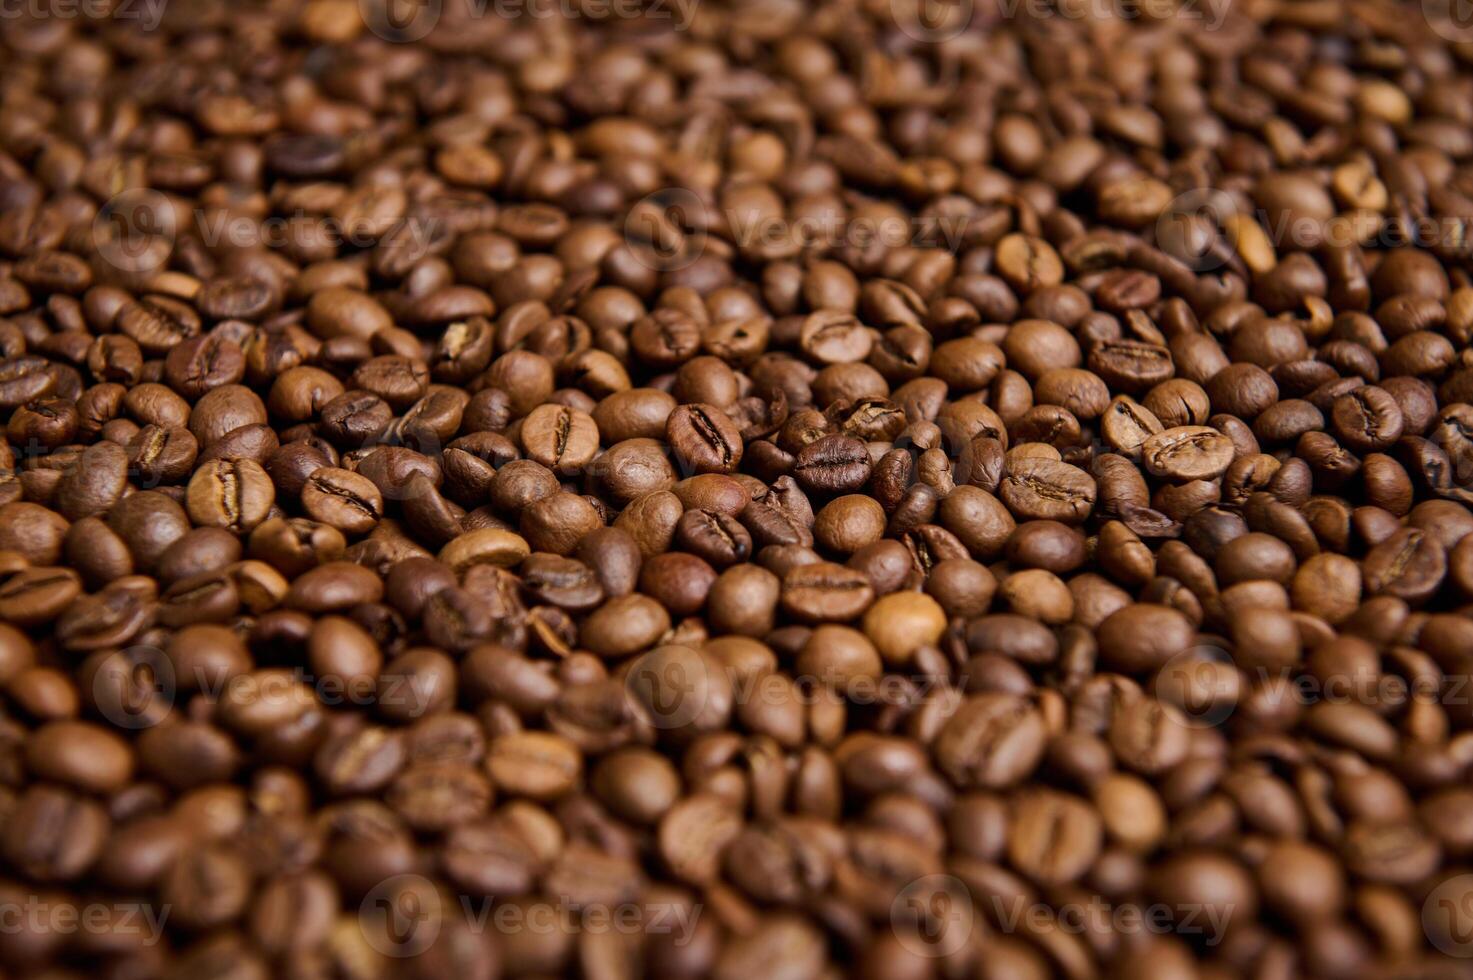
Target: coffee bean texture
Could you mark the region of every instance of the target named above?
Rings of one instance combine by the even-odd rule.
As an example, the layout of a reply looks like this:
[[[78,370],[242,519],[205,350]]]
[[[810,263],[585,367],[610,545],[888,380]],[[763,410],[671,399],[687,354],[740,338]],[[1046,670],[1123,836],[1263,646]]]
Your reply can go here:
[[[1473,40],[1462,1],[1368,0],[1009,2],[906,0],[631,0],[520,4],[442,0],[33,0],[0,8],[0,980],[517,980],[1043,980],[1362,980],[1469,976],[1473,954]]]

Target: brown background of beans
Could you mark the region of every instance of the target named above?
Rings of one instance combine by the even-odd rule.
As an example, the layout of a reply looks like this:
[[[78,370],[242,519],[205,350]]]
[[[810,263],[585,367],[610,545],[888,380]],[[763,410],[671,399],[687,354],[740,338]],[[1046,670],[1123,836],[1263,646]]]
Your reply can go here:
[[[0,16],[0,978],[510,977],[957,980],[1464,976],[1473,947],[1473,352],[1473,47],[1433,3],[1058,4],[823,0],[568,5],[515,17],[460,0],[389,13],[377,1],[177,2]]]

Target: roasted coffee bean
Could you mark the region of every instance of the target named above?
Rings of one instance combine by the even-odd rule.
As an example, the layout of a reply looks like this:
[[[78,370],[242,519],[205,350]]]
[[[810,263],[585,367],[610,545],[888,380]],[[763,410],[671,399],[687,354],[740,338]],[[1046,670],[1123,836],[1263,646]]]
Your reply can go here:
[[[852,620],[862,615],[874,601],[875,593],[867,577],[860,571],[828,562],[820,562],[796,567],[783,578],[781,600],[784,609],[804,622],[840,622]]]
[[[594,570],[580,561],[549,554],[538,553],[529,556],[521,565],[522,586],[534,602],[550,604],[569,611],[587,611],[598,606],[605,597],[604,588]]]
[[[795,478],[805,490],[828,494],[857,491],[868,480],[872,466],[872,460],[863,442],[850,436],[832,433],[807,444],[798,454],[793,470]]]
[[[1466,263],[1469,59],[1445,11],[1298,3],[1155,23],[993,18],[980,33],[949,7],[933,22],[882,4],[703,5],[690,25],[659,16],[500,19],[449,9],[408,31],[328,2],[191,12],[190,31],[79,30],[20,18],[0,36],[0,423],[0,865],[0,905],[95,913],[85,929],[20,919],[0,945],[6,975],[279,975],[780,977],[1422,975],[1468,952],[1463,865],[1473,849],[1465,677],[1473,644],[1473,282]],[[1074,923],[1075,905],[1161,911],[1153,936],[1108,915]],[[1032,906],[1024,936],[984,910],[983,895]],[[446,910],[496,898],[495,934]],[[142,942],[119,908],[165,907]],[[642,911],[618,930],[590,917],[616,907]]]
[[[670,414],[666,427],[666,435],[677,462],[685,473],[729,473],[734,471],[740,463],[743,451],[742,437],[738,429],[725,412],[713,405],[697,403],[679,406]]]
[[[342,468],[324,467],[313,472],[306,481],[301,492],[301,503],[304,510],[314,519],[349,535],[363,534],[373,529],[381,518],[384,506],[383,498],[372,481],[361,475]]]
[[[550,404],[541,406],[524,419],[520,429],[522,445],[527,457],[541,464],[561,476],[577,475],[593,458],[599,449],[599,429],[591,416],[572,408]]]
[[[135,479],[140,487],[149,488],[164,484],[176,484],[187,479],[192,472],[198,453],[198,442],[186,428],[176,426],[166,427],[154,425],[143,426],[127,446],[128,462],[137,475]]]
[[[1038,457],[1020,459],[1008,464],[1006,474],[1000,484],[1000,493],[1003,501],[1016,516],[1028,519],[1058,520],[1067,523],[1078,523],[1087,518],[1093,509],[1097,492],[1095,482],[1087,473],[1066,463]]]
[[[734,517],[728,514],[702,509],[685,511],[676,527],[674,542],[677,546],[698,556],[717,568],[722,568],[750,559],[752,552],[752,538],[745,527]]]
[[[198,524],[239,532],[251,530],[266,517],[274,501],[274,491],[270,478],[258,463],[250,460],[214,460],[199,468],[188,482],[186,501],[190,518]]]
[[[1233,460],[1235,451],[1230,439],[1210,427],[1186,425],[1167,429],[1150,436],[1141,444],[1141,458],[1146,469],[1153,475],[1176,481],[1203,480],[1213,479],[1223,474]]]
[[[43,883],[69,881],[80,877],[101,855],[108,838],[110,821],[103,806],[86,796],[55,785],[39,784],[29,788],[16,798],[0,839],[0,849],[9,864],[30,878]]]
[[[1043,717],[1024,700],[1014,695],[995,693],[974,696],[963,702],[938,734],[934,749],[937,763],[958,786],[965,788],[981,787],[997,789],[1015,785],[1028,776],[1041,759],[1046,742]]]

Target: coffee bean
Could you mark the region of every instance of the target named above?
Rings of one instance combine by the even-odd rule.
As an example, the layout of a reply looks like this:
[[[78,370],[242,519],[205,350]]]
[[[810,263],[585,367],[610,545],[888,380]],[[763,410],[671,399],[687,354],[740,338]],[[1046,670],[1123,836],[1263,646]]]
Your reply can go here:
[[[863,614],[875,600],[873,587],[866,576],[859,571],[828,562],[820,562],[794,568],[783,578],[781,600],[784,609],[804,622],[840,622],[852,620]]]
[[[401,972],[411,976],[1043,976],[1423,973],[1462,950],[1460,863],[1473,851],[1464,678],[1473,592],[1473,289],[1466,265],[1467,64],[1438,10],[1393,29],[1371,8],[1176,22],[1164,48],[1125,18],[1104,41],[1066,17],[1040,32],[1001,17],[980,35],[947,10],[934,25],[819,0],[799,18],[705,5],[689,32],[656,15],[537,24],[460,14],[383,47],[341,1],[208,13],[195,32],[74,32],[27,21],[7,31],[0,200],[0,790],[0,903],[95,911],[90,929],[22,921],[0,954],[11,973],[191,976]],[[1054,929],[976,931],[979,895],[1032,906],[1061,923],[1089,895],[1161,913],[1153,936],[1098,916],[1078,942]],[[143,944],[119,908],[153,901],[171,910]],[[492,895],[498,935],[448,910]],[[591,911],[641,909],[624,930],[598,928]]]
[[[678,463],[686,473],[728,473],[734,471],[741,461],[743,449],[742,438],[736,426],[725,413],[712,404],[697,404],[681,405],[670,414],[666,427],[667,438]]]
[[[830,434],[822,437],[804,447],[798,455],[793,475],[805,490],[822,493],[840,493],[858,490],[868,480],[872,466],[871,458],[863,443],[854,438],[840,434]]]
[[[1179,481],[1212,479],[1224,473],[1233,460],[1235,452],[1230,439],[1208,426],[1187,426],[1170,428],[1150,436],[1141,444],[1142,462],[1151,474]]]
[[[599,448],[599,430],[592,417],[585,413],[562,406],[543,405],[532,412],[522,423],[521,436],[524,449],[528,457],[562,476],[576,475],[592,460]]]
[[[1419,530],[1404,527],[1373,548],[1364,556],[1363,569],[1366,590],[1371,594],[1386,594],[1413,601],[1423,601],[1436,591],[1446,573],[1446,557],[1443,548],[1436,539]]]
[[[0,618],[19,626],[40,625],[56,618],[81,592],[80,576],[70,569],[54,567],[23,568],[0,579]]]
[[[1045,746],[1045,732],[1043,717],[1020,697],[1006,694],[983,694],[969,698],[960,705],[938,734],[935,746],[936,763],[959,787],[1003,788],[1017,784],[1037,767]]]
[[[0,837],[0,850],[10,864],[32,879],[42,882],[70,881],[81,876],[100,856],[107,841],[110,821],[103,807],[91,799],[61,787],[42,784],[30,788],[17,798]]]
[[[357,473],[334,467],[323,467],[310,474],[301,491],[301,505],[312,518],[349,535],[363,534],[373,529],[382,515],[384,506],[383,498],[372,481]]]
[[[234,532],[249,531],[265,519],[274,501],[274,490],[269,476],[259,464],[250,460],[215,460],[203,465],[191,478],[187,487],[186,502],[190,518],[197,524],[223,528]]]
[[[498,789],[513,796],[523,796],[538,800],[553,799],[568,792],[580,776],[581,758],[575,747],[565,739],[549,733],[524,732],[508,734],[493,739],[488,751],[486,766],[491,779]]]
[[[1084,801],[1068,794],[1041,789],[1022,797],[1016,805],[1008,842],[1008,855],[1013,866],[1035,881],[1048,884],[1058,884],[1076,880],[1094,864],[1102,844],[1102,825],[1098,813]]]
[[[752,553],[752,538],[744,526],[733,516],[708,510],[687,510],[676,526],[675,541],[679,547],[702,558],[715,567],[722,568],[748,560]]]
[[[668,810],[660,822],[657,833],[659,853],[665,864],[678,879],[697,885],[715,880],[719,874],[721,849],[737,837],[742,827],[742,817],[721,798],[711,794],[697,794],[684,799]]]
[[[1093,508],[1097,491],[1095,481],[1080,469],[1063,462],[1035,457],[1020,459],[1009,464],[1000,486],[1001,499],[1015,515],[1029,519],[1057,520],[1066,523],[1077,523],[1087,518]]]

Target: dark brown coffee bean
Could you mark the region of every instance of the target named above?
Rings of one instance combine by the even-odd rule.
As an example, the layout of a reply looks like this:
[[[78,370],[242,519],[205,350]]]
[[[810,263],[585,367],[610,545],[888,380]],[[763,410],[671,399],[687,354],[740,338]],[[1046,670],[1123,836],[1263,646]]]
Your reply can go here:
[[[748,560],[752,553],[752,538],[744,526],[733,516],[709,510],[688,510],[676,526],[675,545],[692,553],[718,568],[724,568],[735,563]]]
[[[1007,472],[1000,485],[1001,499],[1015,515],[1029,519],[1057,520],[1067,523],[1079,523],[1088,517],[1094,506],[1096,491],[1095,481],[1085,472],[1068,464],[1043,458],[1022,458],[1008,464]]]
[[[1141,444],[1141,458],[1146,469],[1152,474],[1176,481],[1205,480],[1216,478],[1226,471],[1236,453],[1230,439],[1209,426],[1176,426],[1150,436]]]
[[[1042,757],[1045,736],[1042,716],[1021,698],[1004,694],[985,694],[972,697],[963,702],[938,735],[935,747],[936,762],[959,787],[1003,788],[1016,784],[1028,776]]]
[[[592,417],[581,411],[557,405],[544,405],[535,410],[523,420],[520,432],[522,444],[528,458],[533,460],[562,476],[576,475],[592,460],[599,448],[599,430]]]
[[[1433,537],[1418,529],[1404,528],[1369,550],[1364,560],[1363,571],[1367,593],[1392,595],[1414,603],[1424,601],[1436,591],[1446,573],[1446,555],[1440,543]]]
[[[795,617],[808,622],[842,622],[857,618],[874,602],[875,594],[868,578],[859,571],[828,562],[821,562],[795,568],[783,578],[781,599],[783,608]]]
[[[868,480],[872,466],[871,458],[864,444],[857,439],[840,434],[830,434],[822,437],[807,445],[799,452],[793,474],[804,489],[824,493],[839,493],[857,491]]]
[[[666,427],[666,435],[677,462],[685,473],[730,473],[736,469],[742,458],[743,444],[740,432],[725,412],[713,405],[698,403],[678,406],[670,415]]]
[[[72,881],[82,875],[102,854],[109,832],[109,818],[101,805],[89,798],[61,787],[42,784],[30,788],[17,798],[0,837],[0,848],[9,864],[30,878],[40,882]]]
[[[373,529],[381,518],[384,506],[383,499],[374,483],[362,475],[341,468],[324,467],[313,472],[304,485],[301,495],[302,506],[312,518],[349,535],[363,534]]]
[[[190,518],[197,524],[235,531],[248,531],[265,519],[274,500],[274,490],[269,476],[259,464],[250,460],[214,460],[199,468],[191,478],[187,489],[186,500]]]

